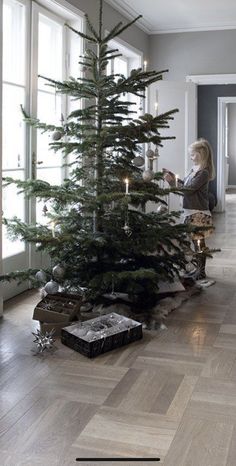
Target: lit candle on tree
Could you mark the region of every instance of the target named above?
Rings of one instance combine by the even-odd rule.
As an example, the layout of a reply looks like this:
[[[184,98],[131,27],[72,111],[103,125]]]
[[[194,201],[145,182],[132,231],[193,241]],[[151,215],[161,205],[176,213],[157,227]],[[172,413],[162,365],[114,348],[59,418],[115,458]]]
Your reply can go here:
[[[175,176],[175,182],[177,188],[178,186],[178,182],[179,176],[177,173]]]
[[[125,178],[124,183],[125,181],[126,189],[125,193],[128,194],[129,194],[129,179],[127,178]]]
[[[155,113],[157,116],[158,110],[158,102],[155,102],[154,106],[155,108]]]
[[[143,63],[144,68],[144,72],[148,71],[147,70],[147,62],[146,59]]]
[[[199,238],[197,241],[197,244],[199,252],[201,252],[201,241]]]

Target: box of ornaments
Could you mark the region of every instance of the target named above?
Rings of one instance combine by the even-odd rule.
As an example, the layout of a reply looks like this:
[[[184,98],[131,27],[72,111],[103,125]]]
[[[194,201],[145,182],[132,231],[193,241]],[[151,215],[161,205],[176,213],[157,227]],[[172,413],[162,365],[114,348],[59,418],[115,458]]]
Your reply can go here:
[[[142,324],[136,321],[115,313],[111,313],[109,314],[100,316],[96,318],[82,322],[77,323],[64,328],[61,331],[61,342],[76,351],[90,358],[97,356],[100,354],[122,346],[142,338]]]
[[[61,328],[66,326],[71,321],[77,320],[77,316],[79,312],[82,301],[81,296],[77,295],[62,293],[58,293],[54,294],[49,294],[40,301],[36,306],[34,310],[33,317],[34,320],[38,320],[40,324],[41,331],[49,331],[55,328],[55,335],[60,335]]]

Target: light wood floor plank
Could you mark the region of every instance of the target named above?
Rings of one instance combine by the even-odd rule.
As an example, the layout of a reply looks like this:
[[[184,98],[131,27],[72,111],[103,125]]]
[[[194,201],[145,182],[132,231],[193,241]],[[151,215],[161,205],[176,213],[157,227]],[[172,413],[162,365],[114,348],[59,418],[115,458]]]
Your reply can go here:
[[[170,315],[166,321],[167,330],[144,331],[144,339],[90,360],[56,341],[55,352],[34,356],[32,352],[34,348],[32,332],[37,328],[37,322],[32,320],[33,309],[40,298],[33,290],[6,302],[4,316],[0,323],[0,464],[4,466],[72,466],[77,456],[94,457],[129,457],[160,456],[162,466],[234,466],[236,455],[236,311],[236,241],[235,237],[236,219],[236,194],[227,200],[230,212],[215,215],[216,232],[208,241],[209,246],[222,248],[222,252],[215,254],[212,260],[207,261],[207,273],[216,280],[216,284],[193,297]],[[97,466],[96,462],[90,461],[89,466]],[[120,464],[110,461],[109,466]],[[133,462],[126,462],[127,466],[133,466]],[[144,460],[139,466],[147,466]]]

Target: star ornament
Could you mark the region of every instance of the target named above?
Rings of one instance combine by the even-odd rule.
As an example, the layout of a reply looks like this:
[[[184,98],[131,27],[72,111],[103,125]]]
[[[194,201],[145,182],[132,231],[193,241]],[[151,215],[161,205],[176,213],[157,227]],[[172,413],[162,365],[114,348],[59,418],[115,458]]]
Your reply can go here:
[[[45,333],[41,332],[38,328],[37,331],[38,332],[32,332],[32,333],[35,337],[34,343],[36,343],[38,353],[42,353],[44,350],[48,350],[52,349],[54,344],[55,340],[53,337],[54,333],[55,333],[55,329],[53,329],[49,332],[46,331]]]

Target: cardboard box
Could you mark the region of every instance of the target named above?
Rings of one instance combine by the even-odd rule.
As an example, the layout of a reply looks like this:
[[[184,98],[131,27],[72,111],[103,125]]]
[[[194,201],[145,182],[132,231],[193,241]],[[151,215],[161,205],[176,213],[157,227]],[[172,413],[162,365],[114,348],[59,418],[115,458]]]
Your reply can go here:
[[[66,345],[84,355],[91,358],[97,356],[102,353],[109,351],[142,338],[142,325],[141,323],[115,313],[110,313],[112,314],[103,315],[99,317],[72,325],[61,330],[61,342]]]
[[[57,323],[61,322],[65,324],[75,319],[79,311],[82,300],[81,296],[62,293],[58,293],[51,295],[49,294],[38,303],[35,308],[33,315],[33,319],[40,321],[44,323]]]

